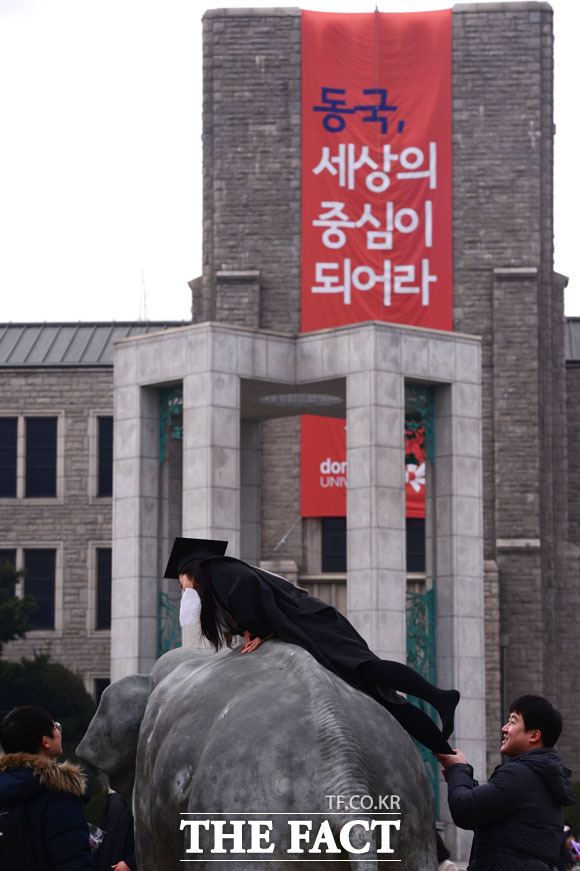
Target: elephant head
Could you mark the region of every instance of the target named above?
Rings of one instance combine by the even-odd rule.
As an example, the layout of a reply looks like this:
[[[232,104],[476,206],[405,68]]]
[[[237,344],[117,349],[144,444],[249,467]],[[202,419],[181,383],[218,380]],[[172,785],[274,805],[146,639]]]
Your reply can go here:
[[[91,763],[107,774],[111,787],[122,795],[129,805],[131,804],[135,773],[135,761],[140,725],[148,702],[150,678],[146,675],[134,674],[119,680],[104,690],[97,712],[76,751],[77,756]]]

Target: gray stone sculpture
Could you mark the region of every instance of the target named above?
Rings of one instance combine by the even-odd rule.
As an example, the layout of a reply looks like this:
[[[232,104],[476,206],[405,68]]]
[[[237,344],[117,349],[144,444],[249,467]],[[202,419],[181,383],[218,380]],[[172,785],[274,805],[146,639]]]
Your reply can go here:
[[[105,690],[99,708],[76,753],[108,774],[111,785],[130,802],[132,789],[139,871],[177,871],[188,858],[196,871],[279,869],[283,871],[386,868],[380,859],[389,859],[406,871],[432,871],[436,869],[433,798],[424,765],[411,739],[382,706],[325,669],[301,648],[274,639],[250,654],[241,654],[240,648],[215,653],[183,647],[158,660],[151,674],[127,676]],[[224,854],[209,852],[219,846],[220,820],[225,820]],[[247,853],[232,853],[234,821],[238,821],[238,843]],[[200,853],[185,852],[194,847],[198,830]],[[325,853],[333,841],[341,852]],[[225,859],[244,859],[232,864]],[[381,852],[388,845],[394,852]]]

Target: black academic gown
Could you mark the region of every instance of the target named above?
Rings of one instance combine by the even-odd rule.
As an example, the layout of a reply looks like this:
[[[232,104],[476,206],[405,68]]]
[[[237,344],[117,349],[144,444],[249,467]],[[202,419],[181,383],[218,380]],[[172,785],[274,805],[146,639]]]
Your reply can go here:
[[[281,640],[299,645],[310,653],[317,661],[352,685],[367,692],[383,705],[404,704],[407,700],[390,688],[366,685],[360,673],[359,665],[379,659],[369,648],[365,641],[343,615],[330,605],[318,599],[281,577],[233,558],[223,556],[202,560],[201,567],[209,582],[209,588],[217,601],[233,619],[240,630],[248,630],[254,635],[263,638],[271,633]]]

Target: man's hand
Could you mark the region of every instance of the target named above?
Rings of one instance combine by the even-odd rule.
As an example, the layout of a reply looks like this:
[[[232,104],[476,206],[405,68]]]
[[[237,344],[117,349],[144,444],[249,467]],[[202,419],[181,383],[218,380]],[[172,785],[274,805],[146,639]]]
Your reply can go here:
[[[265,638],[261,638],[257,636],[253,636],[248,630],[244,630],[244,644],[241,653],[251,652],[255,650],[263,643],[274,636],[272,632],[267,636]]]
[[[131,871],[130,867],[122,860],[121,861],[110,867],[115,871]]]
[[[447,780],[447,770],[454,765],[461,763],[467,763],[467,761],[460,750],[455,750],[453,754],[434,754],[441,765],[443,777]]]

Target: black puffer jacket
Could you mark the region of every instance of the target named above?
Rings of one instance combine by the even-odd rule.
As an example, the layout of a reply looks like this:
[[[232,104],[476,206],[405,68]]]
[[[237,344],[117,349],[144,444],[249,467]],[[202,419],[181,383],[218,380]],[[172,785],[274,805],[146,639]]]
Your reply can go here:
[[[21,753],[0,756],[0,805],[5,806],[24,803],[30,837],[36,860],[34,869],[26,867],[23,871],[92,871],[87,826],[80,801],[84,791],[84,778],[80,769],[68,762],[61,763],[41,756]]]
[[[469,871],[544,871],[556,864],[564,821],[562,806],[574,804],[574,792],[570,778],[570,770],[566,768],[553,748],[539,748],[519,756],[496,768],[488,783],[480,785],[473,778],[473,769],[467,764],[456,764],[447,771],[449,807],[454,821],[460,828],[475,830]]]

